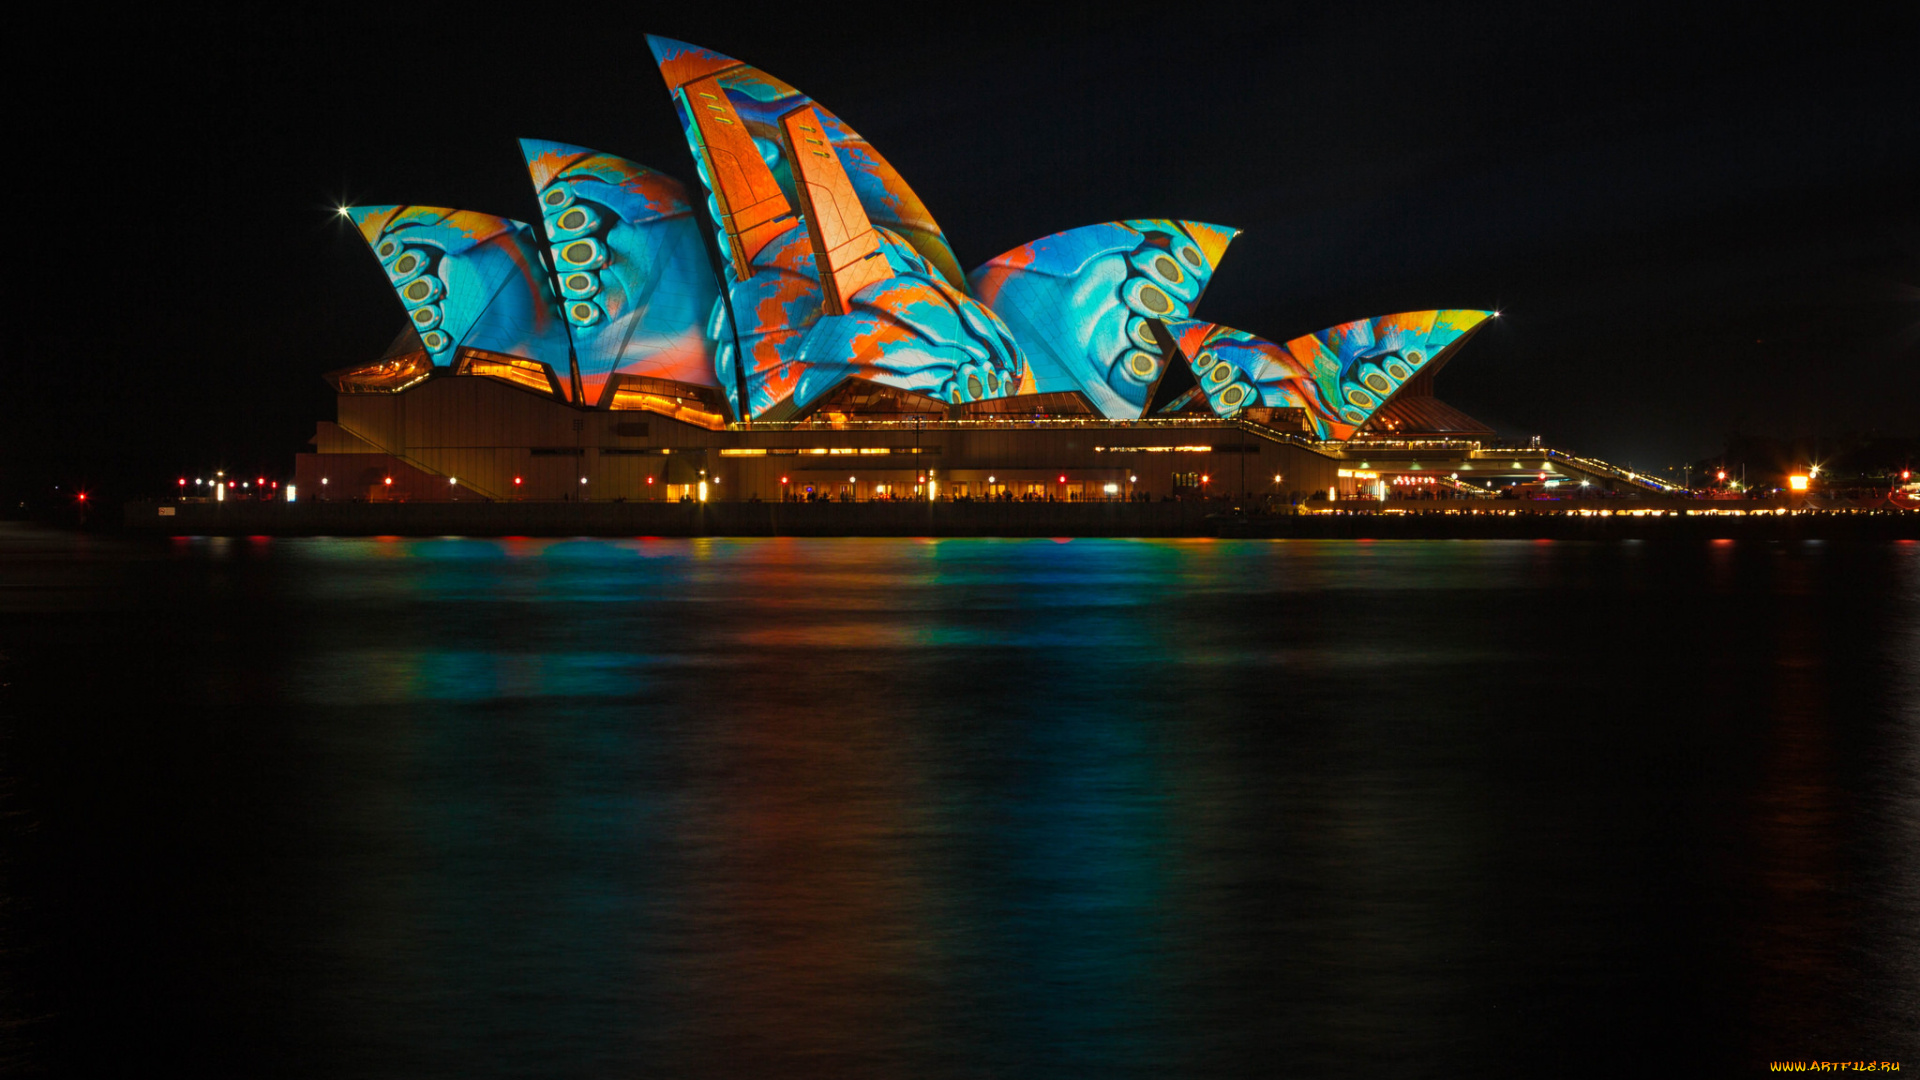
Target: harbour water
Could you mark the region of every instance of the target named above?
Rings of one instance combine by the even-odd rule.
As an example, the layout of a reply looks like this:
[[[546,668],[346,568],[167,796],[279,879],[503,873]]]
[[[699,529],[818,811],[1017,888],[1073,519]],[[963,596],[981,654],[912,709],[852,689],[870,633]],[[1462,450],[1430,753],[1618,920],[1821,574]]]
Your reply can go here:
[[[1046,1077],[1602,1072],[1650,1062],[1749,1069],[1788,1059],[1920,1060],[1920,543],[1567,541],[101,539],[7,528],[0,552],[0,1066],[53,1075],[136,1074],[165,1064],[207,1075]]]

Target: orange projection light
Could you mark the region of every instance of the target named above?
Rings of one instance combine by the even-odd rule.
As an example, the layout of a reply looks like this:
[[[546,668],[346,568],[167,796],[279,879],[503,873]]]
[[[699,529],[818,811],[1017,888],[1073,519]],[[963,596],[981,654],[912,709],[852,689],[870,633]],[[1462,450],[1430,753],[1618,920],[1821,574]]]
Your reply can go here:
[[[697,129],[738,279],[744,281],[752,275],[751,262],[770,241],[791,227],[791,209],[774,176],[717,78],[710,77],[687,84],[682,90],[686,110]]]
[[[807,224],[828,315],[843,315],[849,311],[848,301],[863,288],[893,275],[879,247],[879,238],[860,203],[846,171],[822,129],[818,115],[812,107],[802,107],[781,117],[781,127],[793,166],[801,212]]]

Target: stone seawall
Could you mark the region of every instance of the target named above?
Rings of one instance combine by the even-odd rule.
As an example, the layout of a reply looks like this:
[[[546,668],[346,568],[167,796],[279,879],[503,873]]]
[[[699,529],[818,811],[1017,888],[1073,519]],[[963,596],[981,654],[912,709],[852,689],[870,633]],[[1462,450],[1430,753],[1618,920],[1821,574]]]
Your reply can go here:
[[[294,503],[130,503],[126,509],[126,524],[137,531],[181,535],[300,535],[511,536],[1128,536],[1161,537],[1214,535],[1209,516],[1220,508],[1198,503],[763,503],[743,502],[683,503],[654,502],[396,503],[306,502]],[[175,514],[162,517],[160,510],[171,507]]]
[[[125,505],[125,525],[131,531],[158,535],[653,536],[1218,537],[1328,539],[1627,539],[1692,538],[1816,539],[1920,539],[1920,514],[1876,513],[1755,514],[1747,516],[1584,516],[1548,513],[1501,515],[1390,514],[1234,516],[1221,503],[813,503],[366,503],[344,502],[260,503],[133,503]]]

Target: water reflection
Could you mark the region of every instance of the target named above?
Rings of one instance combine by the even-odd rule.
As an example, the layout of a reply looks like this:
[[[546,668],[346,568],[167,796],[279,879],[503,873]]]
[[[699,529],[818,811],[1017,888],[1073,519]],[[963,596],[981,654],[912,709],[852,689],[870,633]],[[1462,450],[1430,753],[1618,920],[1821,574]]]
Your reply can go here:
[[[1920,899],[1913,890],[1920,777],[1920,550],[1726,545],[1274,542],[336,540],[184,543],[87,560],[55,550],[63,585],[30,602],[5,590],[7,671],[30,673],[0,699],[14,744],[5,763],[45,828],[5,879],[33,916],[1,924],[37,959],[16,968],[45,1008],[29,1052],[49,1067],[124,1063],[98,1030],[151,1028],[151,1045],[214,1067],[326,1075],[1160,1076],[1536,1063],[1572,1044],[1605,1061],[1627,1030],[1703,1062],[1911,1051]],[[62,727],[56,688],[106,650],[122,658],[124,681],[94,688],[84,715]],[[160,729],[137,706],[157,694],[191,706]]]

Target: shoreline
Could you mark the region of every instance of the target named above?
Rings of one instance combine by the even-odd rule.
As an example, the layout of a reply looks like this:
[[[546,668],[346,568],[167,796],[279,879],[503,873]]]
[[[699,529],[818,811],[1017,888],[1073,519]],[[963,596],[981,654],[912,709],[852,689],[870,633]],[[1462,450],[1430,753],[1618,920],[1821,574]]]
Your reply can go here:
[[[1215,502],[974,503],[874,502],[855,503],[655,502],[554,503],[420,502],[365,503],[316,501],[301,503],[126,503],[122,531],[140,536],[314,536],[883,537],[1202,537],[1264,539],[1823,539],[1920,540],[1920,514],[1889,511],[1780,511],[1769,502],[1740,513],[1705,513],[1625,503],[1599,510],[1492,507],[1473,513],[1394,508],[1366,513],[1235,514],[1230,504]]]

